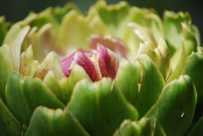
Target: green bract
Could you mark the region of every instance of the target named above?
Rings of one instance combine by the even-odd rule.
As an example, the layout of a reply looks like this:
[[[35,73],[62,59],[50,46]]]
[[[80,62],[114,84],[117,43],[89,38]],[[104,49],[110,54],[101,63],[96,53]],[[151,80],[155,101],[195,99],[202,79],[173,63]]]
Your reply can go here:
[[[2,136],[54,136],[58,135],[85,136],[109,136],[113,135],[118,136],[129,136],[138,135],[143,136],[150,135],[161,136],[168,135],[179,136],[188,134],[193,135],[202,134],[203,114],[203,48],[199,45],[201,44],[199,32],[197,27],[193,25],[189,13],[166,11],[163,16],[163,22],[154,10],[135,7],[132,7],[125,2],[120,2],[115,5],[106,5],[106,1],[99,1],[85,14],[81,14],[76,5],[69,3],[63,7],[49,8],[37,14],[32,12],[23,20],[12,25],[5,22],[4,17],[0,17],[0,134]]]

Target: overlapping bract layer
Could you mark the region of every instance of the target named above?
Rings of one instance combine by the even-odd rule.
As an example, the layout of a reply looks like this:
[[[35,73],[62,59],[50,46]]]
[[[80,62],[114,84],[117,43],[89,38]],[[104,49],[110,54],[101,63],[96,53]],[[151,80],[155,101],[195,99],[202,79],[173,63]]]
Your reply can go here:
[[[159,18],[155,11],[135,7],[131,7],[125,2],[120,2],[115,5],[106,5],[105,1],[99,1],[93,6],[92,6],[86,15],[82,15],[74,4],[69,4],[61,8],[58,7],[54,9],[49,8],[39,14],[31,13],[24,20],[14,24],[10,29],[4,22],[3,18],[0,18],[0,43],[2,42],[0,49],[0,65],[1,69],[0,74],[0,135],[94,135],[182,135],[186,134],[193,120],[198,120],[202,114],[201,110],[203,103],[202,97],[203,93],[202,89],[203,61],[203,50],[200,46],[200,41],[198,29],[191,24],[191,19],[188,13],[175,13],[167,11],[164,14],[164,22]],[[190,133],[190,135],[199,132],[202,121],[202,117]]]
[[[78,65],[82,67],[89,76],[92,81],[98,81],[102,79],[104,77],[109,77],[113,79],[115,78],[117,71],[119,63],[119,60],[116,54],[103,46],[103,45],[98,44],[97,48],[97,52],[96,50],[94,54],[93,52],[95,51],[89,52],[84,51],[84,52],[77,51],[72,54],[66,58],[62,60],[62,65],[64,72],[65,74],[66,72],[66,76],[69,77],[71,72],[72,67],[77,64]]]

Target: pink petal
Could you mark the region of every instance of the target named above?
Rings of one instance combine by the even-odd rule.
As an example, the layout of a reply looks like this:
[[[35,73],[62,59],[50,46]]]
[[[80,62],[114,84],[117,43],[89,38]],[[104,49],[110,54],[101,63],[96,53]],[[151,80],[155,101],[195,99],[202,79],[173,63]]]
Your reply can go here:
[[[95,35],[90,35],[92,36],[88,39],[89,45],[89,47],[92,49],[96,49],[98,43],[101,44],[107,48],[108,48],[112,51],[116,53],[119,57],[120,61],[123,58],[128,59],[128,57],[127,56],[129,51],[127,45],[126,46],[125,42],[118,38],[112,37],[107,35],[93,34]]]
[[[63,59],[61,61],[62,68],[64,73],[66,77],[69,77],[70,75],[70,70],[67,70],[70,68],[72,60],[73,60],[73,53],[72,53]],[[97,53],[97,51],[95,50],[87,51],[83,49],[78,49],[78,51],[84,53],[87,57],[91,57],[92,55]]]
[[[84,69],[89,76],[90,78],[93,82],[96,81],[100,80],[99,72],[95,65],[89,57],[84,53],[82,53],[78,51],[77,51],[73,54],[73,58],[70,69],[69,68],[69,73],[71,70],[73,65],[76,64],[77,64],[84,68]]]
[[[86,51],[83,49],[79,49],[79,51],[77,51],[71,54],[62,60],[61,63],[65,76],[69,77],[74,64],[80,65],[85,71],[93,82],[96,81],[100,80],[103,77],[109,77],[113,79],[115,78],[119,64],[119,59],[117,55],[113,52],[102,45],[98,43],[97,50]],[[92,54],[97,55],[97,62],[94,62],[91,60]],[[97,65],[98,63],[98,67]]]
[[[100,70],[102,77],[111,77],[113,79],[115,78],[119,64],[119,60],[116,54],[103,46],[100,44],[98,44],[97,48],[98,52],[97,56],[98,58],[98,62]]]
[[[71,54],[64,58],[61,62],[62,68],[64,73],[67,78],[68,76],[69,78],[70,74],[68,71],[68,67],[69,69],[72,61],[72,57],[73,53],[71,53]]]

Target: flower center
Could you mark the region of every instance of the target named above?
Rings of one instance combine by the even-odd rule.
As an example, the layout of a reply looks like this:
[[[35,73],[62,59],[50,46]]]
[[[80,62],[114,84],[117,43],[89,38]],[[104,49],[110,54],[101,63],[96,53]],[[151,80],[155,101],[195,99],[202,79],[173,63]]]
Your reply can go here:
[[[85,51],[84,49],[80,49],[77,51],[64,58],[61,62],[62,66],[65,76],[69,77],[70,76],[73,65],[77,64],[83,68],[93,82],[95,81],[99,81],[102,77],[110,77],[111,79],[115,79],[119,64],[119,59],[125,58],[126,60],[127,56],[127,51],[128,53],[127,47],[123,41],[118,38],[113,38],[110,36],[96,35],[92,35],[88,40],[91,50],[89,51]]]

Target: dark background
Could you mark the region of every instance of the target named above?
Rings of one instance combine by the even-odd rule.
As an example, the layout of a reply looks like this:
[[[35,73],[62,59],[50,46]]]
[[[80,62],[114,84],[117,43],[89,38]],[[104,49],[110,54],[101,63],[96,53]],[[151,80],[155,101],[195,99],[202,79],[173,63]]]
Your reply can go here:
[[[0,16],[4,15],[5,17],[6,15],[6,20],[9,21],[15,22],[23,19],[27,16],[30,11],[39,12],[50,6],[54,7],[57,6],[62,6],[66,4],[68,2],[73,2],[78,5],[78,6],[81,10],[83,12],[87,11],[91,5],[92,5],[97,1],[95,0],[0,0]],[[203,6],[202,2],[203,0],[127,0],[127,2],[131,5],[138,6],[136,7],[154,8],[159,14],[162,17],[164,10],[172,10],[176,12],[181,11],[188,11],[190,14],[192,18],[192,23],[196,25],[199,28],[200,32],[202,41],[203,39]],[[118,2],[120,0],[106,0],[108,4],[114,4]]]

